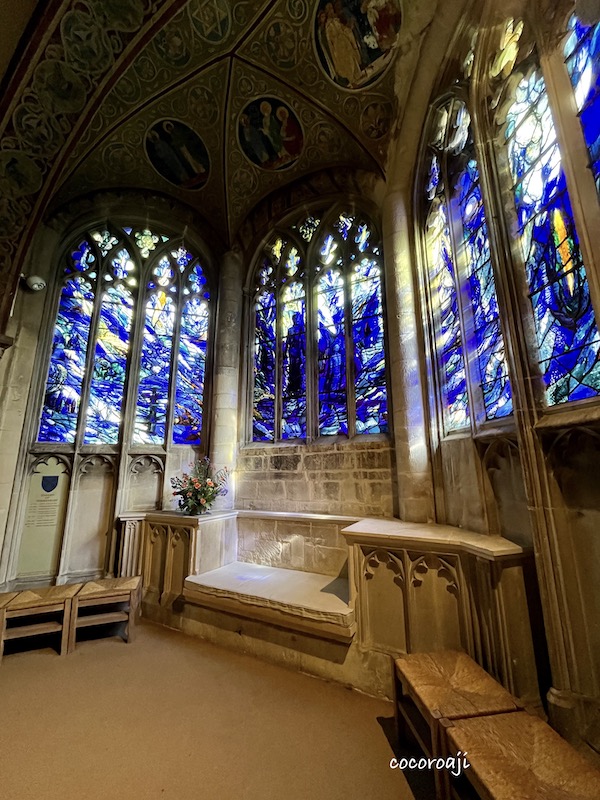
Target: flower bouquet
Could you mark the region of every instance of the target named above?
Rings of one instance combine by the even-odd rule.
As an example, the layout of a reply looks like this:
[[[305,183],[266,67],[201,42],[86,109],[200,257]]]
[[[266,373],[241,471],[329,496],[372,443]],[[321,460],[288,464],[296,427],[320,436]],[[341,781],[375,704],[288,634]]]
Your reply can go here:
[[[190,473],[185,473],[180,477],[171,478],[171,484],[174,490],[173,496],[179,496],[179,509],[187,514],[194,515],[206,513],[216,498],[227,493],[228,471],[226,467],[218,471],[211,478],[209,458],[205,457],[191,465]]]

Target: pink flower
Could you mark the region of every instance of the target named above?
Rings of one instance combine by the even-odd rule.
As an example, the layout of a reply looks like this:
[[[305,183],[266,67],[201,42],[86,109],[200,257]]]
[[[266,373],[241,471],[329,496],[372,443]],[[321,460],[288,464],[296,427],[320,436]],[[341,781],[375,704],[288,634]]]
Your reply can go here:
[[[207,501],[203,498],[202,497],[200,501],[202,503],[200,504],[205,504],[206,502]]]
[[[192,496],[192,492],[187,492],[187,497],[191,498]]]
[[[212,480],[208,479],[207,482],[207,486],[212,487],[214,485]]]

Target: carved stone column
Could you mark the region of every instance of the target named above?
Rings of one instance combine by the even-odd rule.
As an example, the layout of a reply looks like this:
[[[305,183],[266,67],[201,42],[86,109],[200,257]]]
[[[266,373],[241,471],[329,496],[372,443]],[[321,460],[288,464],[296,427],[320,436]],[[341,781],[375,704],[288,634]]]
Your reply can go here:
[[[240,250],[235,249],[226,253],[223,257],[220,272],[218,315],[216,322],[216,332],[213,392],[213,422],[211,432],[210,459],[216,470],[226,466],[232,474],[235,467],[236,450],[238,435],[238,406],[240,358],[240,340],[243,293],[243,262]],[[234,508],[235,499],[231,477],[228,495],[218,497],[214,505],[215,510]]]

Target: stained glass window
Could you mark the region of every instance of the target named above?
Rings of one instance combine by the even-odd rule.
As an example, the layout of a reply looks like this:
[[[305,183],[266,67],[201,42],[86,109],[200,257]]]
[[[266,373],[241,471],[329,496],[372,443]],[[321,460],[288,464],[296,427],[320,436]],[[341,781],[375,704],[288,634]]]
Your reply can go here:
[[[174,249],[169,236],[146,229],[108,227],[90,232],[69,251],[60,294],[38,441],[75,444],[81,428],[80,442],[85,445],[118,445],[122,440],[128,388],[132,398],[133,444],[164,446],[168,443],[199,445],[202,440],[204,390],[210,326],[210,295],[202,265],[183,244]],[[132,342],[140,341],[137,353],[132,352]]]
[[[580,249],[553,119],[543,77],[538,69],[532,68],[522,76],[515,88],[505,119],[505,134],[522,250],[537,336],[540,369],[546,385],[546,398],[549,405],[597,396],[600,390],[600,339],[590,298],[588,283]]]
[[[597,188],[600,193],[600,23],[595,25],[585,25],[574,15],[569,21],[569,34],[564,47],[567,68],[573,85],[576,103],[590,159],[590,164]]]
[[[253,441],[268,441],[311,438],[322,436],[385,433],[388,429],[383,310],[382,263],[380,250],[372,224],[363,215],[342,210],[304,216],[268,242],[255,271],[253,374]]]
[[[512,414],[512,398],[503,337],[500,325],[494,275],[492,266],[485,210],[481,193],[477,161],[474,157],[470,115],[464,102],[454,97],[438,108],[432,121],[426,173],[424,177],[425,221],[425,241],[428,271],[427,275],[434,325],[434,343],[440,379],[444,427],[446,434],[470,425],[471,415],[467,358],[472,354],[476,369],[470,377],[478,377],[472,391],[480,400],[486,421],[497,419]],[[467,327],[474,335],[466,335]]]

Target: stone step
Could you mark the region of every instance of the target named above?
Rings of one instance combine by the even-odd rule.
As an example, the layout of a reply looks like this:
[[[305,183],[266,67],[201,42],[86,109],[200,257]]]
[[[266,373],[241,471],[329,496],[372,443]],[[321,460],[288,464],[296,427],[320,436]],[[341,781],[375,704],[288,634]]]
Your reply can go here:
[[[353,637],[356,629],[354,611],[349,604],[349,591],[348,580],[319,574],[236,561],[214,570],[186,578],[184,585],[184,597],[187,602],[271,623],[278,626],[314,635],[320,638],[349,642]]]

